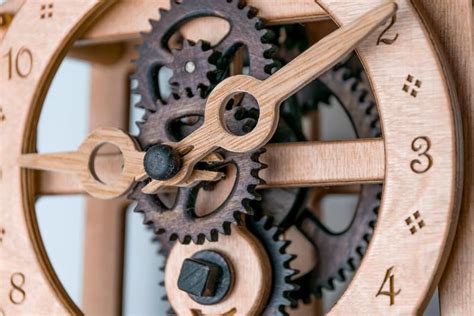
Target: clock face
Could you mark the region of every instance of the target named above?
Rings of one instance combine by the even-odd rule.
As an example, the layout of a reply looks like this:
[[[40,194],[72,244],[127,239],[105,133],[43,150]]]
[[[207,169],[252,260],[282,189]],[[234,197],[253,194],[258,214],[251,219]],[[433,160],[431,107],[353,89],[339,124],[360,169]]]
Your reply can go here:
[[[284,1],[272,11],[264,1],[252,1],[259,12],[235,1],[185,0],[175,3],[117,4],[96,0],[26,1],[13,15],[3,15],[0,33],[0,126],[2,141],[0,145],[0,262],[0,315],[81,313],[65,291],[48,259],[36,218],[35,198],[50,191],[87,194],[96,199],[119,199],[117,206],[133,202],[155,234],[161,254],[166,258],[163,280],[170,307],[180,315],[297,313],[294,304],[301,310],[350,271],[358,270],[330,314],[413,314],[423,310],[439,280],[451,240],[459,206],[462,177],[462,146],[459,113],[444,66],[427,27],[411,1],[366,0],[363,4],[352,1],[322,0],[296,8]],[[79,57],[94,49],[93,59],[100,61],[101,55],[113,56],[118,46],[103,44],[120,41],[122,50],[129,51],[138,30],[144,31],[134,60],[117,75],[126,78],[131,70],[132,93],[138,97],[137,105],[145,114],[138,124],[138,135],[130,135],[109,124],[100,124],[73,153],[36,153],[37,124],[49,86],[63,57],[68,53]],[[359,199],[350,225],[337,234],[324,227],[316,206],[326,190],[355,192]],[[331,98],[338,99],[357,139],[324,141],[318,134],[317,118]],[[308,22],[328,15],[338,28],[328,36],[322,22]],[[110,111],[99,110],[97,122],[112,122]],[[106,144],[115,148],[114,154],[100,153]],[[126,12],[131,13],[129,23],[117,24]],[[119,176],[106,178],[112,168],[118,166]]]

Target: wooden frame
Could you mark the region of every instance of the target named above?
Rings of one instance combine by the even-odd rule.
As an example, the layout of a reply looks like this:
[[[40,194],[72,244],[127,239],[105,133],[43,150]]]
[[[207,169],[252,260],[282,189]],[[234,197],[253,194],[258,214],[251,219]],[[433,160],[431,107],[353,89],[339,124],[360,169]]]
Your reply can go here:
[[[384,125],[384,144],[374,142],[377,154],[371,157],[377,168],[364,168],[365,176],[355,180],[366,179],[379,182],[383,173],[385,186],[383,210],[369,251],[351,286],[335,308],[334,313],[384,313],[388,307],[379,303],[382,288],[384,276],[395,277],[397,284],[411,284],[393,297],[394,305],[390,296],[390,312],[413,313],[421,310],[440,277],[453,233],[460,194],[462,166],[459,119],[455,101],[451,100],[453,89],[449,81],[445,81],[444,66],[439,63],[438,53],[426,32],[426,27],[409,1],[399,1],[398,23],[384,35],[397,34],[416,42],[397,42],[397,51],[390,45],[375,45],[382,38],[370,37],[358,51],[368,71],[379,103]],[[68,16],[59,24],[48,23],[41,36],[34,36],[26,31],[37,18],[39,3],[26,2],[19,11],[0,43],[0,53],[23,58],[9,74],[1,73],[2,82],[0,100],[3,115],[1,152],[3,182],[8,178],[9,186],[1,185],[2,208],[19,209],[15,214],[0,211],[0,222],[9,223],[8,231],[14,232],[12,239],[1,246],[0,259],[9,263],[7,267],[0,267],[0,275],[12,275],[8,267],[28,268],[26,277],[35,276],[31,281],[39,292],[32,302],[36,312],[54,313],[79,312],[68,299],[51,270],[34,223],[34,212],[30,212],[33,201],[20,193],[35,192],[31,175],[20,171],[17,163],[19,155],[34,148],[35,122],[47,87],[65,49],[77,33],[85,29],[87,21],[100,14],[111,2],[89,0],[72,2],[67,5],[57,3],[55,10]],[[369,8],[382,2],[378,0],[369,0],[363,9],[359,5],[329,0],[321,0],[320,3],[340,25],[346,24]],[[464,245],[470,237],[468,228],[461,226],[459,245],[454,254],[453,269],[442,284],[442,303],[452,281],[460,278],[459,274],[465,267],[458,249],[469,249]],[[407,232],[407,220],[422,201],[423,208],[432,210],[425,231],[430,228],[430,234],[424,237]],[[82,39],[81,46],[90,43],[121,39],[122,35],[101,33],[111,28],[105,25],[115,19],[109,18],[91,28]],[[445,37],[445,47],[450,53],[450,60],[457,79],[470,77],[453,56],[457,56],[458,50],[448,45]],[[465,112],[472,113],[468,80],[459,91]],[[465,158],[470,169],[472,135],[464,129],[468,146]],[[389,65],[372,51],[375,46],[393,61],[405,61]],[[322,17],[320,10],[309,14],[302,8],[300,19],[313,19]],[[413,254],[430,256],[431,263],[418,265]],[[462,54],[464,62],[473,56],[463,42]],[[412,57],[413,52],[426,58],[422,68]],[[461,302],[448,310],[469,311]],[[61,178],[45,173],[41,179],[52,179],[58,182]],[[56,189],[40,186],[40,192],[60,192]],[[464,196],[465,208],[471,207],[469,193]],[[105,16],[119,14],[117,7],[112,7]],[[471,127],[470,115],[464,113],[465,126]],[[413,93],[422,85],[425,99],[420,101],[422,94]],[[425,174],[425,168],[443,172],[436,174]],[[395,243],[403,246],[408,255],[401,254]],[[416,199],[408,196],[411,190],[420,194]],[[427,146],[437,153],[436,159],[426,150]],[[447,178],[450,184],[445,188],[439,189],[439,183],[446,183]],[[401,83],[398,90],[391,87],[393,81]],[[81,187],[74,186],[67,192],[79,192]],[[390,96],[391,106],[397,105],[396,110],[385,105]],[[32,250],[17,253],[17,246]],[[385,156],[385,166],[375,164]],[[127,38],[135,38],[136,31],[128,33]],[[467,188],[471,188],[470,175],[466,179]],[[19,123],[12,125],[10,117],[15,117]],[[8,289],[1,288],[0,295],[5,296]],[[26,90],[21,89],[26,81],[30,82]],[[391,236],[397,233],[401,235],[396,241]],[[402,160],[414,156],[412,163]],[[289,20],[280,16],[275,22]],[[31,48],[40,46],[41,54]],[[277,173],[266,172],[269,179]],[[23,59],[31,56],[30,65]],[[400,195],[404,196],[403,202],[395,198]],[[432,4],[425,4],[424,9],[432,8]],[[308,178],[297,185],[308,184]],[[281,179],[273,183],[288,183]],[[471,220],[467,214],[466,224]],[[291,1],[285,1],[285,5],[290,5]],[[390,76],[390,82],[383,80]],[[402,63],[410,66],[399,67]],[[19,272],[25,278],[25,272]]]

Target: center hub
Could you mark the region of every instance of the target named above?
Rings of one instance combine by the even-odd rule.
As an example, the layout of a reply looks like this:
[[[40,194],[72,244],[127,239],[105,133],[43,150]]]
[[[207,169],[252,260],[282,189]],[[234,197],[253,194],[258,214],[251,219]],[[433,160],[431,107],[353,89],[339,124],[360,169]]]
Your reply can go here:
[[[181,168],[182,164],[182,159],[178,152],[169,145],[162,144],[158,144],[149,148],[146,152],[144,159],[144,168],[149,177],[156,180],[167,180],[172,178],[178,173]]]

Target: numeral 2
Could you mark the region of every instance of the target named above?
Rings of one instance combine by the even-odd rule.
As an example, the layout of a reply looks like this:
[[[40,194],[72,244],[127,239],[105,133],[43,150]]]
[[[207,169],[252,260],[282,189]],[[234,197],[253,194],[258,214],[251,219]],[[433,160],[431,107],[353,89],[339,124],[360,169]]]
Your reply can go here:
[[[392,38],[389,38],[383,37],[394,25],[396,22],[397,17],[394,15],[391,20],[390,24],[385,28],[379,36],[377,40],[377,45],[381,45],[379,44],[382,43],[387,45],[391,45],[398,39],[399,35],[399,33],[395,33],[397,34]]]

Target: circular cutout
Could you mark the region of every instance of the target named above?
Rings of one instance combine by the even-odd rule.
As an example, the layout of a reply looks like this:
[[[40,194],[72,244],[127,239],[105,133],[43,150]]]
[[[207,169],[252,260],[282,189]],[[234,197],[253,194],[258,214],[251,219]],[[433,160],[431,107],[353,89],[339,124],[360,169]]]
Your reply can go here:
[[[236,136],[242,136],[251,132],[255,127],[259,119],[260,113],[258,103],[256,99],[251,94],[243,92],[238,92],[229,97],[224,107],[223,116],[223,120],[226,131]]]
[[[217,209],[226,201],[228,197],[232,192],[235,186],[237,179],[237,167],[232,163],[230,163],[221,170],[218,171],[225,173],[225,178],[215,183],[210,184],[210,188],[205,187],[201,187],[198,192],[197,195],[194,213],[195,216],[199,217],[203,217],[210,214]]]
[[[101,183],[106,184],[112,184],[119,180],[122,174],[123,170],[124,162],[124,158],[122,153],[118,147],[112,144],[108,143],[104,143],[95,148],[90,157],[89,166],[90,166],[90,170],[94,178]]]

